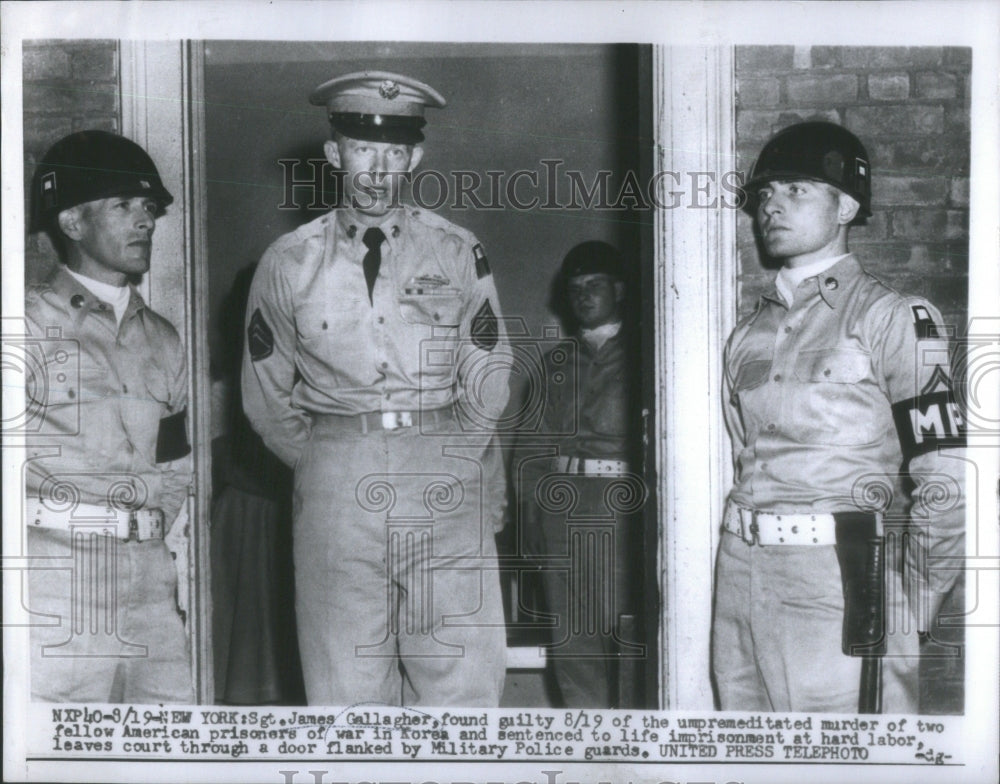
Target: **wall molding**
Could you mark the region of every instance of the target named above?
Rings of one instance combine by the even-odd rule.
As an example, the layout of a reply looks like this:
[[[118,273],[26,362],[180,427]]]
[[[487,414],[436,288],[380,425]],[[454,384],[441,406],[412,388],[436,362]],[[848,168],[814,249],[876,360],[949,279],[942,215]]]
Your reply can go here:
[[[656,448],[657,494],[660,500],[659,569],[662,606],[660,633],[660,707],[670,710],[712,709],[713,700],[709,674],[710,632],[715,553],[724,498],[732,482],[730,448],[720,405],[723,345],[736,320],[736,210],[723,207],[719,184],[722,174],[735,169],[734,134],[734,57],[732,47],[653,47],[653,116],[657,172],[678,172],[681,187],[671,178],[660,178],[660,202],[672,205],[671,191],[684,190],[683,205],[654,212],[655,274],[655,328],[656,420],[661,426]],[[691,189],[690,172],[710,172],[715,184],[706,194]],[[691,208],[693,198],[706,205],[717,199],[716,208]]]

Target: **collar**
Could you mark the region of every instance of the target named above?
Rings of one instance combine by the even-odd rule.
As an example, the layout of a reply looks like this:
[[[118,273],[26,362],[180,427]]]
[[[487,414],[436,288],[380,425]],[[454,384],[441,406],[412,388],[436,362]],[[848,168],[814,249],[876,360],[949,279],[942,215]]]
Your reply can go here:
[[[811,277],[817,276],[831,267],[849,254],[845,253],[837,256],[824,258],[796,268],[782,267],[775,280],[777,290],[791,306],[794,302],[795,291],[801,283]]]
[[[106,312],[113,317],[113,308],[102,300],[70,274],[63,264],[59,263],[49,278],[47,282],[66,312],[70,315],[77,328],[86,315],[93,311],[100,313]],[[137,312],[146,307],[141,295],[129,284],[130,298],[121,322],[123,322]]]
[[[390,247],[394,249],[400,236],[405,218],[405,208],[401,207],[391,210],[378,222],[373,223],[360,220],[357,212],[352,207],[342,207],[334,210],[336,228],[340,239],[346,239],[349,243],[362,247],[364,234],[367,229],[374,226],[382,230]]]
[[[811,281],[810,285],[815,287],[817,293],[830,308],[836,308],[853,280],[862,274],[863,270],[856,257],[849,253],[845,256],[839,258],[829,267],[805,279],[804,283]],[[787,309],[788,305],[779,293],[775,282],[761,297],[761,301],[766,300],[772,301]]]
[[[595,352],[599,351],[609,340],[619,334],[623,323],[620,321],[606,324],[590,329],[580,329],[580,338],[585,344]]]

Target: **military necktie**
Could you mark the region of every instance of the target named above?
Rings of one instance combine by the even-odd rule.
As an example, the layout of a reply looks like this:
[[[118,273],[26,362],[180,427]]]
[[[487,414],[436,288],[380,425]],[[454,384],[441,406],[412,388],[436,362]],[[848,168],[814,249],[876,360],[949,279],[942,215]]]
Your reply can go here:
[[[381,253],[380,246],[386,236],[381,229],[376,227],[372,227],[367,229],[363,236],[363,243],[369,249],[363,259],[363,269],[368,291],[370,304],[373,300],[373,288],[378,275],[381,262]]]

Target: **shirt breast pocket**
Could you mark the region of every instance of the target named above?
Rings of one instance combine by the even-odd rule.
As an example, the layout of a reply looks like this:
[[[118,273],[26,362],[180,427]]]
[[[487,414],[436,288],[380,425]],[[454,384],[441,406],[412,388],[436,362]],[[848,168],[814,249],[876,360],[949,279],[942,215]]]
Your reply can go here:
[[[768,416],[770,402],[766,396],[765,383],[769,376],[772,363],[770,359],[744,361],[738,369],[730,402],[739,410],[747,436],[751,438],[758,432],[764,419]]]
[[[795,363],[795,377],[800,387],[792,398],[790,428],[803,442],[836,445],[869,444],[879,437],[879,427],[871,395],[871,357],[864,351],[833,348],[801,352]]]
[[[416,294],[403,293],[398,296],[398,304],[401,318],[407,323],[436,327],[457,328],[461,321],[462,307],[463,303],[460,293],[454,290],[440,292]]]
[[[359,302],[339,300],[305,305],[296,313],[296,327],[300,340],[300,344],[306,353],[323,360],[331,360],[336,358],[341,361],[360,352],[364,344],[360,337],[362,318]],[[363,306],[369,307],[367,300]]]

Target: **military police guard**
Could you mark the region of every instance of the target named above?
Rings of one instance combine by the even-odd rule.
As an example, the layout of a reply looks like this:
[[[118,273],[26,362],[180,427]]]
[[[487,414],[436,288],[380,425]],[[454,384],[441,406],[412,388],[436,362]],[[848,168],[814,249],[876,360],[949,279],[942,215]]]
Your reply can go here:
[[[559,453],[555,456],[526,463],[521,491],[527,549],[539,560],[547,611],[557,619],[548,656],[560,695],[560,704],[569,707],[600,708],[628,707],[628,694],[619,694],[619,664],[641,655],[641,648],[624,639],[618,618],[635,610],[632,587],[641,572],[634,559],[637,516],[647,493],[640,477],[631,472],[629,458],[634,450],[632,416],[636,410],[628,326],[622,322],[626,299],[626,273],[619,252],[601,240],[578,243],[565,255],[556,286],[558,297],[569,312],[574,338],[560,344],[545,356],[546,387],[539,434],[527,432],[524,437]],[[563,501],[569,485],[574,502],[569,509]]]
[[[46,281],[26,292],[25,313],[39,373],[28,380],[27,401],[37,421],[27,442],[26,486],[27,548],[34,564],[28,575],[29,609],[35,614],[31,631],[31,690],[34,699],[65,702],[194,702],[186,633],[176,606],[177,573],[164,539],[188,495],[192,472],[186,428],[187,380],[184,349],[172,324],[149,308],[131,283],[148,270],[155,222],[173,200],[144,149],[121,136],[97,130],[74,133],[54,144],[37,167],[32,194],[32,231],[46,231],[63,261]]]
[[[493,530],[502,513],[504,482],[499,456],[490,446],[495,423],[508,399],[508,352],[493,280],[485,252],[472,234],[433,214],[399,204],[401,181],[421,160],[425,107],[443,108],[445,99],[429,86],[404,75],[364,71],[332,79],[314,90],[310,101],[326,107],[334,136],[324,147],[328,160],[345,174],[341,207],[278,239],[262,257],[250,294],[243,376],[244,408],[269,448],[294,469],[294,551],[297,619],[307,697],[311,704],[497,705],[504,671],[504,631]]]
[[[718,559],[712,653],[714,674],[722,709],[857,712],[862,662],[884,652],[883,710],[905,712],[918,711],[918,628],[927,630],[956,573],[926,570],[920,546],[907,547],[906,597],[893,562],[893,548],[881,549],[885,510],[901,471],[914,483],[909,532],[935,556],[962,556],[964,543],[963,463],[955,449],[963,440],[950,390],[947,344],[937,310],[925,299],[900,295],[864,271],[847,246],[848,228],[857,217],[871,215],[871,167],[861,141],[844,128],[825,121],[795,125],[774,136],[762,149],[746,188],[765,250],[783,263],[774,287],[736,328],[726,347],[724,405],[736,466],[735,484],[728,498]],[[884,596],[867,579],[885,569]],[[935,488],[945,488],[945,499],[934,497]]]

